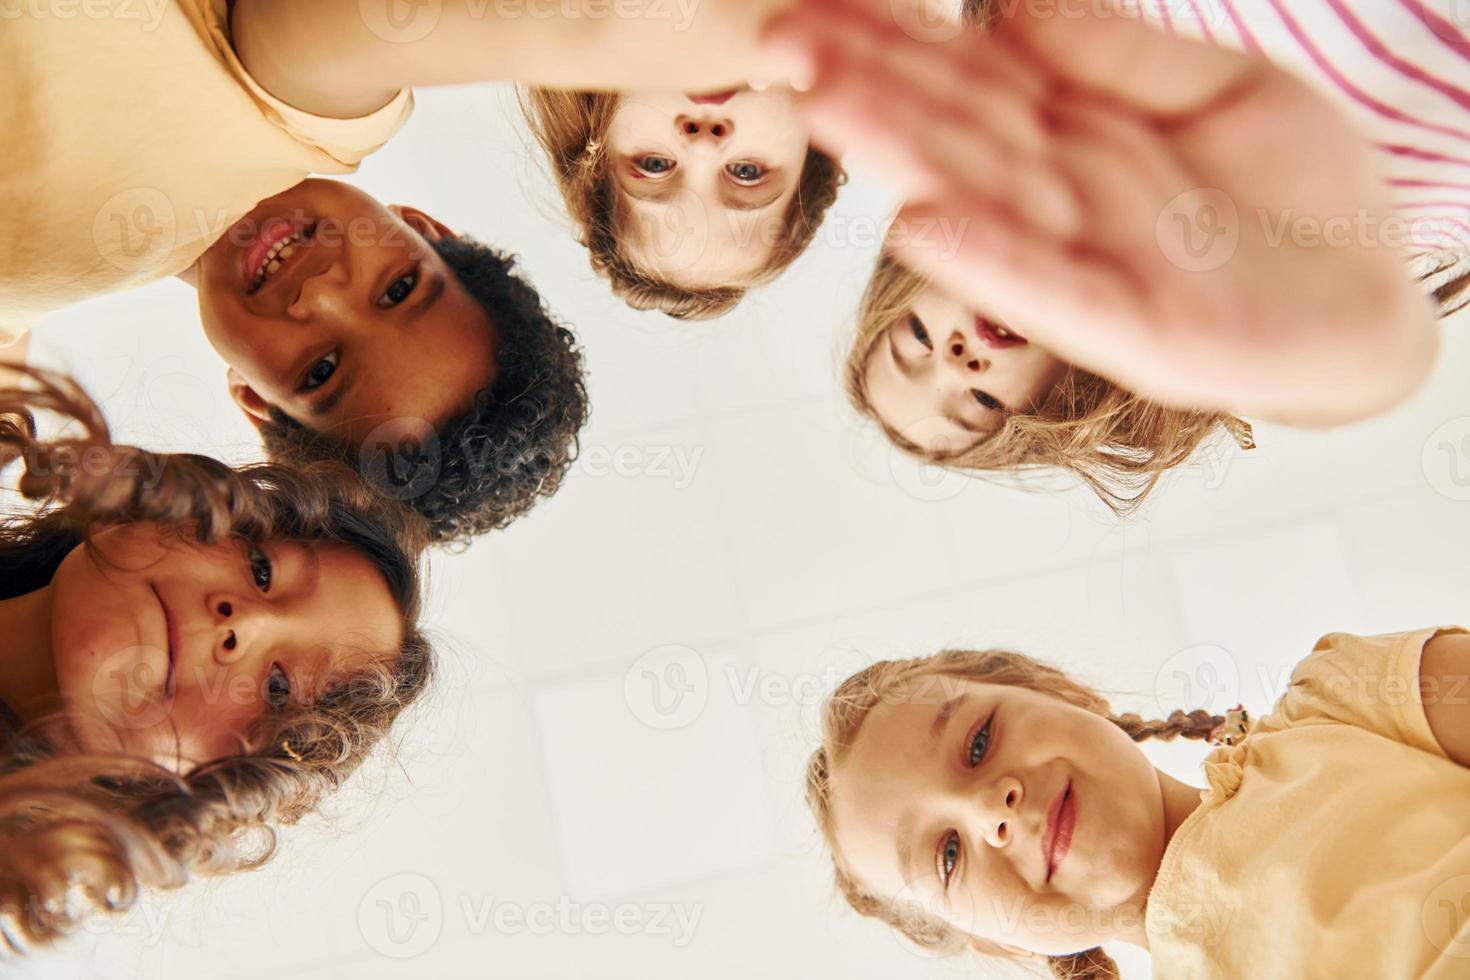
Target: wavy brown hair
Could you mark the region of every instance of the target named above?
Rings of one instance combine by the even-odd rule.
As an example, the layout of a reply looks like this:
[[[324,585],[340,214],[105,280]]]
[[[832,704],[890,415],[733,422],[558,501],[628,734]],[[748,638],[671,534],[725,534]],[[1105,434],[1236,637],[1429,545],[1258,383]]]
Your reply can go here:
[[[239,753],[177,772],[143,758],[79,748],[63,716],[38,720],[0,744],[0,947],[14,953],[53,943],[94,912],[118,912],[135,904],[143,888],[175,888],[197,875],[225,874],[261,866],[275,851],[277,829],[311,812],[359,766],[400,714],[422,694],[432,674],[432,650],[417,625],[420,608],[419,559],[426,537],[417,519],[372,493],[345,467],[327,463],[296,469],[266,463],[235,469],[203,456],[153,453],[113,443],[98,408],[73,382],[31,369],[25,387],[0,390],[0,467],[20,463],[19,491],[33,506],[0,522],[0,600],[45,587],[64,557],[105,527],[152,521],[193,543],[334,542],[356,549],[380,571],[402,619],[402,644],[375,663],[334,679],[309,706],[269,715],[249,733]],[[67,422],[62,437],[37,437],[34,411],[57,413]]]
[[[1110,720],[1134,740],[1183,738],[1204,739],[1226,719],[1198,710],[1188,713],[1176,710],[1164,721],[1146,720],[1135,714],[1115,715],[1103,695],[1053,667],[1011,651],[946,650],[929,657],[875,663],[846,679],[829,699],[823,716],[822,745],[812,754],[806,770],[806,798],[832,855],[837,886],[848,904],[861,915],[882,921],[922,948],[946,954],[971,953],[1013,960],[1015,951],[962,932],[913,903],[897,904],[870,891],[844,862],[838,847],[832,813],[830,774],[854,742],[873,707],[899,697],[914,681],[934,677],[950,677],[1028,689],[1051,696]],[[1053,976],[1061,980],[1118,980],[1117,964],[1098,947],[1068,955],[1046,957]]]
[[[837,160],[814,146],[808,149],[796,193],[783,220],[782,234],[774,244],[769,258],[749,284],[696,288],[683,287],[629,259],[621,246],[617,200],[605,138],[620,97],[617,93],[567,91],[542,88],[518,89],[519,104],[534,137],[546,156],[556,184],[594,270],[609,281],[615,294],[636,310],[657,310],[677,319],[702,320],[722,316],[739,304],[750,287],[776,279],[809,245],[847,176]]]
[[[928,281],[884,252],[861,300],[856,334],[843,367],[845,389],[855,410],[877,422],[895,447],[920,460],[964,472],[1001,474],[1022,485],[1028,478],[1061,471],[1080,479],[1116,514],[1127,515],[1141,505],[1167,471],[1185,462],[1202,444],[1226,432],[1245,450],[1255,446],[1251,425],[1225,413],[1172,409],[1142,398],[1097,375],[1072,366],[1032,412],[1008,414],[1000,429],[973,445],[954,452],[934,453],[915,444],[876,413],[867,394],[866,362],[883,332],[907,314]]]

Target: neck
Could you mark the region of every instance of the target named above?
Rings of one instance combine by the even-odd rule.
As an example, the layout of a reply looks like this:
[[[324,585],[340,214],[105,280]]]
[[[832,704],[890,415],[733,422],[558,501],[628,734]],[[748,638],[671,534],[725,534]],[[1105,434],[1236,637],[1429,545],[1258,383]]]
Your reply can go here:
[[[51,645],[52,592],[48,586],[14,598],[0,601],[0,685],[0,696],[22,720],[28,722],[58,707],[58,685]]]
[[[1201,789],[1183,782],[1160,770],[1156,770],[1164,813],[1164,827],[1163,842],[1165,852],[1178,829],[1201,803]],[[1144,924],[1148,898],[1154,883],[1153,877],[1124,907],[1137,914],[1119,917],[1119,921],[1128,923],[1128,927],[1120,929],[1114,938],[1145,949],[1150,948]]]

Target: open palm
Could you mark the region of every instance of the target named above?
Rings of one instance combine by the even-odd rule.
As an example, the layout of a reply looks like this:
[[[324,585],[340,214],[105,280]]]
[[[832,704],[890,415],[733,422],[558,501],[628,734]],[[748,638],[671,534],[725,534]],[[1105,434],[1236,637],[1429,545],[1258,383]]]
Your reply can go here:
[[[908,202],[895,225],[893,249],[898,258],[958,298],[1007,322],[1070,361],[1169,405],[1231,411],[1304,424],[1330,424],[1363,417],[1401,400],[1425,376],[1437,345],[1432,309],[1407,276],[1370,146],[1327,100],[1287,73],[1257,59],[1191,42],[1119,16],[1016,13],[987,37],[972,31],[941,42],[917,40],[868,0],[807,0],[775,30],[774,44],[810,59],[812,118],[823,143],[860,154],[898,185]]]

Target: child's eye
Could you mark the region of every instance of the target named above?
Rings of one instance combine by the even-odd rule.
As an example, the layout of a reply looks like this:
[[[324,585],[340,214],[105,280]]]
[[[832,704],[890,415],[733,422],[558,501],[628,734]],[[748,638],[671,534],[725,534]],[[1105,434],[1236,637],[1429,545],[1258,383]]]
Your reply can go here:
[[[967,763],[972,767],[979,765],[984,758],[988,750],[990,738],[991,719],[987,719],[984,725],[971,736],[967,749]]]
[[[300,386],[301,392],[308,392],[316,390],[326,383],[334,374],[340,361],[340,354],[334,351],[315,362],[308,370]]]
[[[960,844],[957,832],[951,830],[941,840],[939,849],[936,854],[936,867],[942,886],[947,888],[953,875],[960,852]]]
[[[973,395],[980,404],[990,410],[999,412],[1004,411],[1004,405],[997,399],[985,392],[980,390],[973,390]]]
[[[391,283],[376,303],[381,308],[390,308],[400,304],[412,294],[419,281],[419,271],[415,270],[396,279]]]
[[[260,548],[252,548],[247,559],[252,579],[258,588],[263,592],[268,592],[272,583],[273,565],[269,557]]]
[[[909,327],[914,337],[920,341],[925,347],[931,350],[933,349],[932,341],[926,328],[920,319],[915,314],[910,314],[908,318]]]
[[[675,162],[669,158],[652,155],[634,159],[634,164],[638,169],[651,176],[660,176],[669,172],[675,168]]]
[[[279,710],[287,706],[291,699],[292,686],[289,677],[281,666],[277,663],[272,663],[266,686],[266,701],[272,709]]]
[[[738,162],[728,165],[726,169],[732,178],[741,183],[755,183],[764,177],[769,172],[758,163],[750,162]]]

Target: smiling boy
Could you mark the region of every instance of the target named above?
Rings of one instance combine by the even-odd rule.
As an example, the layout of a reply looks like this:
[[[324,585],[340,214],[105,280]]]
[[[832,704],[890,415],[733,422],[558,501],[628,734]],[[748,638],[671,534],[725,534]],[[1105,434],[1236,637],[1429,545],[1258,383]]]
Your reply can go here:
[[[587,414],[580,353],[505,254],[453,233],[448,225],[412,207],[387,207],[349,186],[308,175],[348,173],[398,131],[413,107],[409,86],[501,78],[540,82],[642,84],[662,72],[672,84],[724,83],[743,73],[772,0],[747,5],[720,0],[683,19],[648,0],[642,17],[593,17],[592,0],[556,7],[557,17],[506,15],[498,6],[450,1],[434,7],[435,22],[410,39],[374,13],[376,0],[322,0],[309,4],[271,0],[175,0],[163,8],[100,0],[65,18],[25,14],[7,22],[0,44],[11,93],[0,108],[7,164],[0,183],[0,344],[18,338],[43,314],[82,299],[174,276],[196,284],[206,336],[228,365],[230,390],[276,456],[345,458],[429,518],[440,540],[459,540],[504,525],[559,486]],[[677,41],[669,60],[626,58],[626,43]]]

